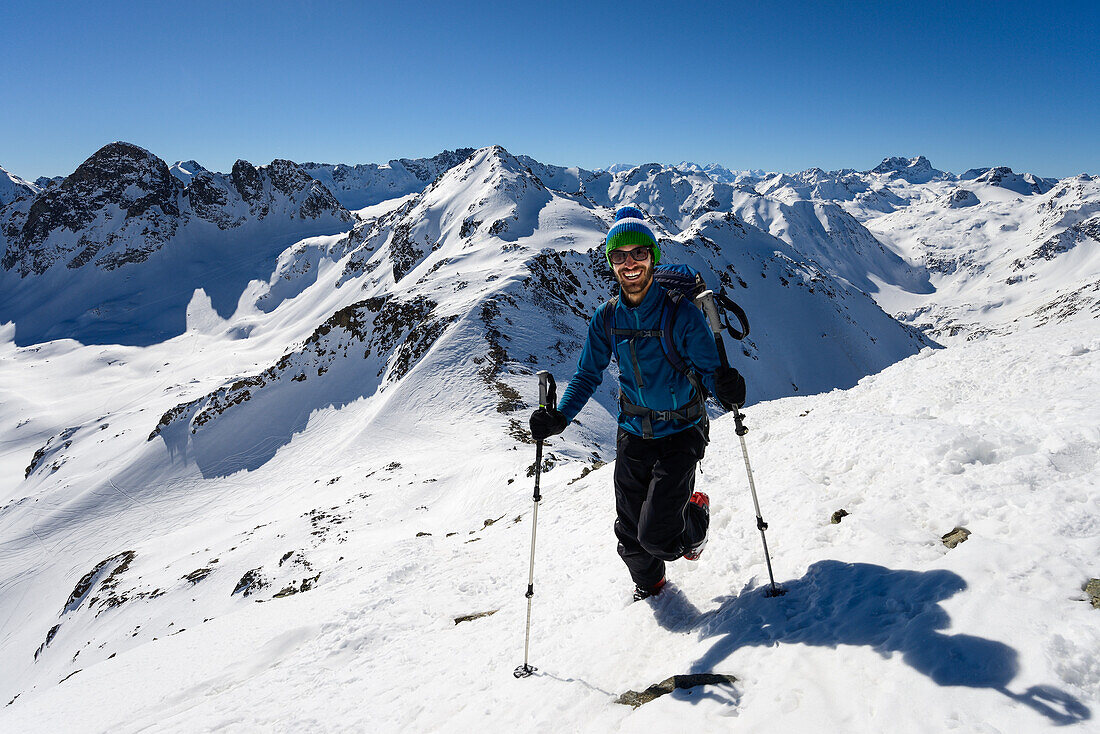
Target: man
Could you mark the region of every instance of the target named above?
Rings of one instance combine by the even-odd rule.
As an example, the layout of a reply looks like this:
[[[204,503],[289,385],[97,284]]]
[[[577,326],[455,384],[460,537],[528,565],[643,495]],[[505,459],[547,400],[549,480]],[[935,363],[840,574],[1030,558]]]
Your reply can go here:
[[[697,561],[705,545],[709,521],[709,497],[694,490],[695,467],[704,454],[709,426],[704,404],[709,391],[728,409],[745,403],[745,382],[736,370],[721,368],[713,335],[702,312],[691,304],[673,300],[666,289],[654,280],[654,269],[662,253],[640,210],[630,205],[619,209],[605,240],[605,253],[619,286],[619,296],[598,307],[590,323],[587,338],[574,375],[556,408],[536,410],[529,422],[535,440],[561,433],[594,394],[613,355],[620,365],[620,411],[614,479],[617,516],[615,526],[619,552],[635,584],[635,601],[657,594],[665,584],[665,563],[680,558]],[[672,341],[688,368],[683,372],[675,368],[662,343],[662,316],[671,313],[664,325],[672,331]]]

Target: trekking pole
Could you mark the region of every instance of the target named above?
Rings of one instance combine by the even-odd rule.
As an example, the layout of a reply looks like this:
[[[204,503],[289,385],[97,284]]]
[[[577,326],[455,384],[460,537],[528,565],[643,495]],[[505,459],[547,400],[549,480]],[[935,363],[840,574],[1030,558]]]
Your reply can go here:
[[[527,602],[527,618],[525,640],[524,663],[515,669],[514,674],[516,678],[528,677],[537,669],[529,664],[529,648],[531,624],[532,599],[534,595],[534,567],[538,509],[541,498],[539,485],[542,465],[543,439],[538,439],[536,443],[535,478],[533,498],[534,504],[532,523],[529,581],[526,594]],[[539,372],[539,410],[545,410],[549,407],[556,407],[556,384],[550,372],[544,370]]]
[[[780,596],[787,592],[776,584],[772,568],[765,532],[768,526],[762,517],[744,435],[749,433],[742,420],[745,416],[741,413],[738,405],[732,407],[736,428],[736,433],[739,438],[751,493],[756,513],[757,527],[761,535],[765,558],[771,584],[770,589],[765,591],[765,596],[771,597]],[[722,366],[728,369],[730,366],[721,333],[722,326],[714,300],[712,291],[706,290],[697,297],[711,327]]]

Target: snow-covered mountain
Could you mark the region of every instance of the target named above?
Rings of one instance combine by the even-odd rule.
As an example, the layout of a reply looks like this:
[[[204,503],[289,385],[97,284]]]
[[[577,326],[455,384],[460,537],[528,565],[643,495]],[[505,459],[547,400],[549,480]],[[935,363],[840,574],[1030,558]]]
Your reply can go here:
[[[351,166],[340,164],[305,163],[301,166],[308,174],[326,186],[347,209],[360,209],[387,200],[419,192],[443,173],[467,158],[475,151],[471,148],[461,148],[453,151],[445,151],[430,158],[393,160],[384,165],[362,164]]]
[[[409,375],[446,369],[448,385],[462,401],[451,405],[449,395],[434,398],[455,411],[463,404],[496,408],[503,429],[523,424],[508,415],[527,405],[518,392],[537,363],[567,375],[585,336],[589,315],[610,293],[600,244],[612,213],[581,198],[549,189],[520,161],[499,147],[480,151],[392,213],[357,225],[343,241],[317,240],[282,261],[266,287],[254,292],[258,309],[276,313],[287,299],[335,298],[329,308],[341,307],[306,339],[265,371],[233,382],[166,413],[161,425],[170,453],[195,456],[206,475],[232,457],[231,470],[266,460],[279,444],[266,445],[257,458],[248,456],[252,436],[239,428],[260,421],[284,442],[306,426],[301,420],[315,407],[375,397],[386,403],[424,392],[424,378]],[[923,338],[889,318],[870,298],[815,266],[783,242],[729,215],[711,214],[681,233],[663,232],[667,256],[699,268],[714,285],[728,291],[753,315],[753,333],[742,349],[754,399],[847,386],[924,346]],[[607,390],[590,416],[582,414],[586,442],[598,445],[616,411],[614,390]],[[814,343],[817,361],[801,360],[797,354],[804,343]],[[425,410],[427,405],[403,405],[402,412]],[[768,363],[757,366],[760,353],[768,355]]]
[[[926,159],[889,159],[873,171],[810,171],[731,183],[698,166],[649,164],[615,172],[548,165],[495,147],[373,167],[238,163],[225,175],[188,160],[171,166],[139,147],[113,143],[64,180],[0,209],[4,235],[0,347],[0,727],[6,731],[262,728],[467,730],[476,726],[582,729],[719,728],[734,714],[749,725],[862,730],[995,726],[1028,730],[1089,720],[1100,700],[1086,585],[1098,553],[1095,377],[1100,346],[1095,293],[1100,179],[1084,176],[1053,183],[988,170],[965,180],[934,169]],[[545,454],[533,658],[541,674],[522,682],[511,678],[521,646],[534,451],[526,427],[539,369],[550,369],[565,387],[595,307],[613,291],[601,244],[617,204],[646,210],[668,261],[690,264],[747,310],[753,331],[729,353],[749,383],[750,445],[784,598],[770,601],[738,443],[728,417],[718,417],[698,482],[714,503],[712,540],[700,565],[677,564],[670,594],[631,607],[610,527],[616,381],[610,376],[572,426]],[[683,673],[728,673],[735,682],[666,696],[633,710],[614,698]],[[948,552],[939,536],[965,525],[972,539]],[[464,696],[418,698],[425,685],[447,691],[463,679]]]
[[[29,196],[33,196],[40,188],[36,185],[28,182],[0,167],[0,209],[17,199]]]
[[[172,174],[165,162],[141,147],[119,142],[101,148],[61,182],[0,209],[0,242],[3,246],[0,276],[0,321],[16,322],[16,339],[21,345],[70,336],[85,342],[147,343],[183,332],[186,307],[197,287],[204,290],[224,313],[231,312],[248,281],[269,274],[273,258],[303,236],[347,230],[354,218],[324,187],[291,161],[277,160],[261,168],[239,159],[229,175],[196,169],[187,184]]]
[[[1085,174],[1047,186],[1045,180],[1000,173],[995,169],[972,179],[959,181],[936,199],[929,198],[893,213],[864,221],[876,238],[913,262],[923,263],[933,288],[926,294],[887,288],[877,296],[884,308],[940,338],[960,334],[971,337],[989,332],[1002,332],[1068,318],[1078,313],[1100,314],[1100,179]]]

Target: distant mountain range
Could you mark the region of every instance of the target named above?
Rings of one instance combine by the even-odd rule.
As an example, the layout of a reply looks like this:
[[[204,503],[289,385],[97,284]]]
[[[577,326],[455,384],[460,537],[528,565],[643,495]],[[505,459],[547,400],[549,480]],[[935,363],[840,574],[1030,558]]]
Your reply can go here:
[[[479,152],[467,147],[422,159],[395,159],[386,164],[298,164],[280,159],[262,167],[238,160],[228,174],[209,171],[193,159],[169,165],[144,148],[122,142],[104,146],[67,177],[30,183],[0,169],[0,235],[9,286],[0,306],[0,317],[15,320],[21,344],[67,335],[84,340],[155,340],[183,331],[185,307],[196,287],[204,287],[221,316],[229,316],[247,280],[262,278],[281,252],[302,237],[350,230],[355,223],[374,219],[379,204],[416,197]],[[1092,302],[1091,259],[1079,284],[1042,279],[1045,288],[1019,288],[1023,280],[1036,281],[1031,265],[1053,262],[1053,251],[1090,240],[1095,225],[1095,180],[1087,175],[1059,181],[997,167],[970,170],[959,176],[936,169],[926,157],[890,157],[869,171],[811,169],[793,174],[729,170],[715,164],[613,166],[601,171],[549,165],[521,155],[513,159],[535,184],[595,210],[635,202],[671,237],[684,233],[706,214],[718,211],[782,240],[808,262],[874,296],[891,312],[934,335],[1004,329],[1022,318],[1049,318],[1048,304],[1067,299],[1086,309]],[[1014,271],[997,276],[1004,289],[989,289],[975,302],[973,276],[1008,262]],[[142,280],[163,283],[156,288],[136,287],[132,266],[146,265]],[[153,316],[146,307],[150,298],[173,303]],[[215,263],[224,276],[208,285]],[[988,230],[996,219],[998,251]],[[90,279],[86,265],[100,274]]]

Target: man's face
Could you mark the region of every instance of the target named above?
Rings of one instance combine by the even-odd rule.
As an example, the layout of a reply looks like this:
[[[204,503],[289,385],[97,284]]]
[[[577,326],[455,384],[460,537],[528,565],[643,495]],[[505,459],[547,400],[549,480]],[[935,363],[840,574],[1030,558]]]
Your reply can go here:
[[[613,271],[624,295],[633,301],[640,301],[644,295],[653,279],[653,270],[652,253],[649,248],[642,246],[620,248],[612,251],[611,256]],[[625,260],[621,263],[614,262],[625,255]]]

